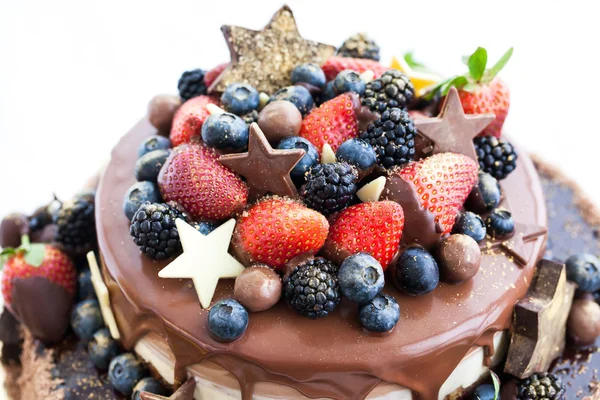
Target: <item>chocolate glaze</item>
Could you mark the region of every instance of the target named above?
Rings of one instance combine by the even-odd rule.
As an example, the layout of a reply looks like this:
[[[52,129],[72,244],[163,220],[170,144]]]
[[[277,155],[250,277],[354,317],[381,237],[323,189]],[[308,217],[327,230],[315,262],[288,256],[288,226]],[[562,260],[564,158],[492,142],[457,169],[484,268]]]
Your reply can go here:
[[[252,314],[246,334],[236,342],[220,344],[211,338],[207,328],[208,310],[202,310],[189,280],[159,279],[156,273],[166,264],[153,262],[142,255],[129,237],[128,222],[121,209],[122,196],[134,181],[133,171],[139,142],[156,131],[143,119],[115,148],[97,193],[98,235],[104,273],[124,345],[129,349],[147,332],[156,332],[167,340],[177,362],[177,379],[185,380],[184,367],[208,359],[228,370],[238,378],[244,398],[250,400],[255,382],[261,381],[274,382],[294,387],[308,397],[329,397],[335,399],[363,399],[381,381],[393,382],[411,389],[419,399],[436,399],[439,388],[475,343],[491,344],[482,338],[509,327],[513,306],[526,292],[537,260],[545,245],[545,235],[526,243],[533,255],[524,268],[518,268],[501,252],[484,255],[478,274],[460,286],[442,284],[430,294],[418,297],[404,296],[389,284],[384,290],[401,304],[402,316],[396,328],[387,336],[372,335],[361,329],[356,313],[356,306],[343,301],[333,315],[320,320],[307,319],[293,312],[282,302],[263,312]],[[538,177],[529,159],[524,156],[519,158],[517,170],[505,180],[504,190],[507,196],[515,197],[513,213],[518,220],[547,226],[546,211]],[[233,280],[221,280],[213,301],[232,296]]]

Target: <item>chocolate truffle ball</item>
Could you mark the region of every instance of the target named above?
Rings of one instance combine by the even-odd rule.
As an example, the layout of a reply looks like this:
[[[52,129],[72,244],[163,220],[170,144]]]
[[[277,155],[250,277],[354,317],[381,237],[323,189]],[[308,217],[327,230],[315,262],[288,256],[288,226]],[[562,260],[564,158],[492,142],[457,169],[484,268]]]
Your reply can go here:
[[[266,105],[264,109],[259,113],[258,124],[261,129],[270,143],[275,145],[284,138],[291,136],[298,136],[302,122],[302,115],[295,105],[289,101],[279,100]]]
[[[20,246],[22,235],[29,234],[29,222],[27,216],[17,213],[6,215],[0,223],[0,247],[6,248],[11,247],[15,248]]]
[[[440,270],[440,274],[443,280],[450,283],[459,283],[467,280],[473,277],[479,269],[481,262],[481,252],[479,246],[475,240],[468,236],[463,234],[454,234],[445,238],[440,242],[437,253]]]
[[[251,312],[257,312],[265,310],[273,306],[279,301],[282,291],[282,283],[280,278],[275,271],[263,264],[258,264],[245,269],[235,280],[234,291],[234,297]]]
[[[595,301],[587,299],[578,299],[573,302],[567,323],[567,330],[569,338],[577,345],[584,346],[592,345],[600,334],[600,307]]]
[[[171,95],[156,95],[151,101],[148,106],[148,110],[147,112],[150,123],[164,135],[168,135],[170,132],[174,115],[181,104],[179,97]]]

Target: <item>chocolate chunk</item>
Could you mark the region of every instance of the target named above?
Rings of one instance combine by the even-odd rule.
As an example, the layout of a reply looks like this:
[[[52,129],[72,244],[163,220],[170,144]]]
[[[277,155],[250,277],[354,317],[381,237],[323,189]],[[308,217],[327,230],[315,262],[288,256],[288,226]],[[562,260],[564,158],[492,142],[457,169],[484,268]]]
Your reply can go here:
[[[567,281],[565,265],[546,260],[541,260],[538,264],[535,276],[526,297],[515,305],[513,324],[511,328],[511,339],[504,371],[518,378],[522,379],[535,373],[547,371],[553,360],[563,352],[565,346],[566,324],[575,291],[575,285]]]
[[[481,262],[482,255],[478,243],[469,236],[461,234],[453,234],[443,239],[440,243],[437,252],[437,259],[440,270],[440,275],[445,282],[454,283],[461,283],[471,278],[478,272]]]

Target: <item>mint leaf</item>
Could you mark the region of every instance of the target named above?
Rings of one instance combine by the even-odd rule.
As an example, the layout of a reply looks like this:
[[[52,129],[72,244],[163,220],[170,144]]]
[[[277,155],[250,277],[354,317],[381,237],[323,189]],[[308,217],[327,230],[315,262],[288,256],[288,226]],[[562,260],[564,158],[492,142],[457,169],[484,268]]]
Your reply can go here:
[[[452,79],[445,84],[441,91],[442,95],[446,96],[452,86],[458,88],[456,89],[461,89],[467,85],[469,83],[467,78],[464,76],[457,76]]]
[[[487,52],[483,47],[478,47],[476,51],[469,57],[468,62],[469,73],[473,80],[480,81],[484,74],[486,69],[487,61]]]
[[[403,56],[404,59],[409,66],[414,69],[414,68],[419,69],[426,69],[425,65],[420,62],[416,61],[412,52],[406,52]]]
[[[45,257],[45,245],[43,244],[36,243],[30,245],[28,251],[24,255],[24,259],[26,263],[34,267],[40,267]]]
[[[513,47],[511,47],[496,63],[493,67],[488,70],[486,75],[486,80],[491,81],[504,67],[510,59],[513,53]]]
[[[500,381],[497,375],[492,371],[490,371],[491,376],[493,383],[495,392],[494,395],[494,400],[498,400],[499,399],[500,387]]]

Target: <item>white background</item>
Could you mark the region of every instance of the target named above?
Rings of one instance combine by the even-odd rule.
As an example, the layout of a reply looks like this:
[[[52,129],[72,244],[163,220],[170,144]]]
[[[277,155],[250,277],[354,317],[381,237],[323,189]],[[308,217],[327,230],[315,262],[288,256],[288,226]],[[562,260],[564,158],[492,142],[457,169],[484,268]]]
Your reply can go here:
[[[219,28],[224,23],[260,29],[282,3],[278,0],[232,1],[51,1],[0,0],[0,215],[13,210],[29,211],[50,198],[52,191],[64,197],[76,191],[109,157],[109,152],[119,139],[145,112],[147,102],[158,92],[176,93],[176,83],[183,70],[199,67],[207,69],[227,60],[229,55]],[[463,72],[459,56],[472,52],[478,45],[487,47],[493,62],[510,46],[516,47],[513,58],[501,76],[510,85],[512,102],[506,128],[515,142],[555,163],[584,187],[588,194],[600,205],[599,150],[600,77],[598,73],[600,23],[592,1],[427,1],[417,0],[356,2],[289,0],[302,34],[308,38],[338,45],[348,36],[359,31],[367,31],[381,45],[383,61],[388,62],[392,55],[415,49],[416,56],[444,74]]]

